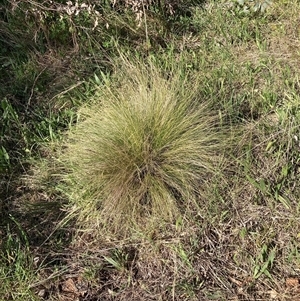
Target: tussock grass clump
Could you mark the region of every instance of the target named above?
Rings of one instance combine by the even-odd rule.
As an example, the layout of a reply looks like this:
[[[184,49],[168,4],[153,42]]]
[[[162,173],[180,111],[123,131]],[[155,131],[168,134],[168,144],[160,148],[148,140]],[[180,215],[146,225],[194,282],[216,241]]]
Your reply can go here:
[[[199,80],[180,74],[179,69],[171,74],[168,79],[152,64],[147,67],[127,62],[118,71],[118,78],[122,78],[115,87],[108,83],[103,87],[102,96],[91,106],[84,108],[81,112],[83,119],[70,134],[63,158],[69,170],[67,178],[70,199],[74,205],[73,212],[78,213],[79,222],[85,226],[90,225],[94,228],[108,223],[119,231],[135,224],[144,224],[148,217],[169,221],[175,218],[187,204],[201,198],[201,182],[209,179],[216,170],[217,156],[221,154],[224,141],[224,136],[217,125],[218,117],[212,113],[210,105],[197,98],[197,92]]]

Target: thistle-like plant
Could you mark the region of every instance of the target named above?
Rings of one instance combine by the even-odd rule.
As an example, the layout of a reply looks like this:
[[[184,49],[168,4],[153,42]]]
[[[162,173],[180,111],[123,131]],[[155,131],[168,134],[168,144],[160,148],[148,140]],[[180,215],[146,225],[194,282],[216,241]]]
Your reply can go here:
[[[101,87],[101,98],[98,94],[93,104],[80,111],[83,119],[70,134],[62,158],[67,167],[68,173],[65,178],[70,199],[73,204],[73,212],[77,214],[79,223],[85,227],[89,226],[96,227],[110,225],[119,232],[135,224],[145,224],[148,219],[152,217],[170,221],[179,214],[192,201],[201,200],[201,183],[213,175],[219,157],[222,153],[225,140],[218,124],[218,118],[212,113],[210,105],[197,97],[199,80],[195,77],[180,74],[179,68],[167,76],[151,63],[146,67],[126,61],[125,66],[118,70],[118,78],[123,78],[115,85],[108,83]]]

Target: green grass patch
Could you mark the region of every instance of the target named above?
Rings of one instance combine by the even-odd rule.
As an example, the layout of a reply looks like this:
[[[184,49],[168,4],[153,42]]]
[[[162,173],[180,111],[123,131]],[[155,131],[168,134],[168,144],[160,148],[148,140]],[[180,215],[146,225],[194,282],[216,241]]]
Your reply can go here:
[[[12,217],[11,219],[19,229],[19,235],[16,234],[8,227],[6,236],[3,242],[1,240],[0,259],[0,295],[3,300],[19,301],[23,300],[34,301],[39,299],[30,288],[37,279],[37,275],[35,271],[34,260],[30,253],[28,241],[25,234],[20,227],[20,226]]]
[[[76,14],[63,12],[56,7],[70,8],[75,3],[22,1],[13,11],[9,1],[0,14],[0,42],[1,96],[0,119],[0,234],[1,248],[0,271],[0,298],[11,300],[125,300],[298,300],[300,264],[299,245],[300,230],[299,181],[300,148],[299,51],[299,3],[295,1],[275,1],[264,11],[252,1],[233,3],[226,1],[179,1],[172,14],[154,1],[148,6],[141,6],[135,11],[116,0],[116,6],[95,4],[89,15],[87,6]]]

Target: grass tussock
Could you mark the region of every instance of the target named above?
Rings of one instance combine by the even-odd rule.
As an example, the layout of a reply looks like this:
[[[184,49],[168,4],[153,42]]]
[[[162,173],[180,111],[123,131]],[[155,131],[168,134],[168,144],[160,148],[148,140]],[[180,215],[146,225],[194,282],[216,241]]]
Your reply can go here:
[[[167,79],[160,70],[151,64],[147,67],[125,61],[124,65],[118,72],[118,77],[122,78],[117,87],[106,83],[102,97],[96,100],[94,105],[81,111],[84,118],[70,134],[63,158],[69,170],[67,181],[69,188],[69,196],[74,206],[73,210],[77,213],[81,224],[96,227],[111,224],[119,232],[135,224],[145,223],[145,218],[152,217],[171,221],[192,201],[205,202],[205,196],[201,195],[201,183],[217,172],[217,166],[222,156],[222,147],[226,140],[218,125],[218,115],[212,113],[209,103],[201,101],[197,96],[198,79],[183,75],[174,71]]]

